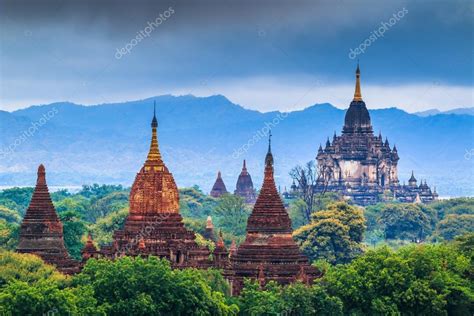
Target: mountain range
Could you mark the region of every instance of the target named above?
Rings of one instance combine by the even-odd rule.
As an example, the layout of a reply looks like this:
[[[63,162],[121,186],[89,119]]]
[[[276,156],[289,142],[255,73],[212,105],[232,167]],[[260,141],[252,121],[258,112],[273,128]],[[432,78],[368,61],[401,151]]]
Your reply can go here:
[[[228,191],[233,191],[244,158],[257,190],[262,182],[264,157],[268,147],[266,133],[272,127],[272,150],[274,154],[276,179],[282,190],[292,183],[288,173],[295,166],[314,159],[320,144],[324,145],[328,137],[332,139],[334,133],[340,134],[346,112],[329,104],[316,104],[302,110],[285,113],[275,111],[263,113],[243,108],[221,95],[205,97],[163,95],[142,100],[120,103],[86,106],[65,102],[34,106],[12,112],[0,111],[0,186],[34,185],[37,165],[44,162],[47,170],[48,181],[51,186],[71,186],[94,183],[123,184],[129,186],[143,163],[149,147],[151,131],[150,126],[155,101],[158,121],[158,137],[164,161],[174,176],[179,187],[198,185],[208,193],[220,169]],[[435,186],[441,197],[474,195],[474,116],[465,114],[435,114],[427,116],[411,114],[396,108],[370,110],[374,132],[388,138],[391,146],[396,144],[400,158],[399,165],[399,179],[406,183],[413,169],[418,180],[426,179],[429,185]]]
[[[441,114],[451,114],[470,115],[474,115],[474,107],[469,107],[467,108],[458,108],[445,111],[441,111],[437,109],[431,109],[419,112],[412,113],[423,117],[434,115]]]

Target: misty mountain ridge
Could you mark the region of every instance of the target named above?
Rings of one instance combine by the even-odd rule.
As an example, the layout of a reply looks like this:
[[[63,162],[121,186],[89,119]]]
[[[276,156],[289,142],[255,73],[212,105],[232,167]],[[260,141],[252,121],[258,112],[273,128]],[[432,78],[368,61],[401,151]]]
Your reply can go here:
[[[294,166],[314,159],[320,143],[325,144],[327,137],[331,139],[335,131],[340,135],[346,111],[337,108],[328,103],[316,104],[305,109],[286,113],[276,111],[263,113],[243,108],[221,95],[205,97],[163,95],[136,101],[86,106],[65,102],[34,106],[12,112],[0,111],[0,185],[34,185],[36,169],[39,162],[46,165],[50,185],[70,186],[91,183],[120,183],[129,186],[145,160],[149,145],[151,132],[150,125],[155,100],[158,123],[158,139],[165,163],[173,174],[179,187],[197,184],[207,193],[213,184],[218,170],[222,171],[223,178],[228,190],[233,192],[244,158],[253,179],[255,187],[259,189],[263,176],[263,164],[268,141],[263,133],[271,126],[273,135],[272,148],[275,159],[276,182],[283,189],[292,183],[288,173]],[[474,194],[472,183],[474,172],[474,119],[472,115],[443,113],[426,116],[411,114],[396,108],[369,110],[376,135],[381,131],[384,138],[388,137],[391,146],[396,144],[400,156],[399,167],[399,177],[401,182],[407,181],[412,169],[418,180],[426,179],[430,185],[435,185],[441,196],[461,196]],[[36,126],[33,133],[25,134],[35,122]]]

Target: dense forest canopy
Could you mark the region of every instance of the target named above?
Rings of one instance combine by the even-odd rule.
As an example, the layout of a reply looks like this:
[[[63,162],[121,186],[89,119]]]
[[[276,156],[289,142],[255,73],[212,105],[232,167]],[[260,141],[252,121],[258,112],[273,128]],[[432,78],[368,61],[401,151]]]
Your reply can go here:
[[[52,312],[60,314],[93,315],[168,314],[173,306],[181,306],[171,312],[177,315],[197,314],[202,315],[272,315],[285,313],[289,315],[397,314],[412,315],[430,314],[439,315],[468,315],[473,313],[474,293],[472,260],[474,256],[474,198],[462,198],[443,200],[427,205],[422,204],[384,203],[361,208],[328,193],[319,197],[312,207],[309,221],[306,216],[308,208],[303,199],[284,200],[294,227],[294,237],[301,249],[320,270],[324,271],[324,276],[309,287],[298,282],[285,288],[271,282],[262,289],[257,283],[249,281],[239,297],[229,297],[229,289],[219,270],[172,270],[167,262],[154,258],[122,258],[113,262],[105,260],[89,260],[82,273],[66,278],[35,256],[12,253],[18,243],[19,227],[32,195],[33,188],[12,188],[0,192],[0,238],[1,242],[0,265],[0,313],[31,315]],[[113,231],[121,228],[128,213],[129,189],[121,186],[101,185],[93,184],[75,193],[62,190],[51,193],[52,200],[64,225],[65,243],[72,257],[79,259],[88,231],[92,234],[98,246],[111,243]],[[180,210],[186,226],[196,232],[198,242],[213,249],[214,244],[204,238],[207,217],[212,216],[215,231],[222,230],[227,248],[234,239],[238,245],[245,237],[246,220],[252,210],[240,197],[230,194],[215,198],[207,196],[198,186],[180,189]]]

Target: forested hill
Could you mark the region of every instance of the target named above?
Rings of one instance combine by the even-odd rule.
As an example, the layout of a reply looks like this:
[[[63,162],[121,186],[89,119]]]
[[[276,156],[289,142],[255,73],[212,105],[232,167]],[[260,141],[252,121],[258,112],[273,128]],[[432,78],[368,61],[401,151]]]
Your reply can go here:
[[[159,143],[165,161],[180,187],[197,184],[209,192],[218,170],[222,171],[224,180],[229,190],[233,190],[244,158],[256,185],[260,185],[263,173],[263,162],[268,143],[263,135],[267,126],[272,126],[274,156],[278,184],[283,188],[291,183],[287,172],[294,166],[314,159],[320,143],[324,144],[327,138],[341,131],[345,112],[328,104],[317,104],[300,111],[286,113],[274,112],[262,113],[246,109],[219,95],[209,97],[179,96],[164,95],[143,100],[122,103],[85,106],[69,103],[56,103],[31,107],[13,112],[0,112],[0,185],[33,185],[38,163],[45,163],[48,173],[49,185],[79,185],[89,183],[119,183],[129,185],[145,159],[149,145],[151,116],[155,99],[159,128]],[[474,117],[469,115],[441,114],[422,117],[394,108],[370,111],[375,132],[388,137],[391,145],[396,144],[400,156],[399,167],[400,180],[406,182],[413,168],[418,179],[426,179],[430,185],[435,185],[441,196],[457,196],[474,195],[472,180],[474,173]]]

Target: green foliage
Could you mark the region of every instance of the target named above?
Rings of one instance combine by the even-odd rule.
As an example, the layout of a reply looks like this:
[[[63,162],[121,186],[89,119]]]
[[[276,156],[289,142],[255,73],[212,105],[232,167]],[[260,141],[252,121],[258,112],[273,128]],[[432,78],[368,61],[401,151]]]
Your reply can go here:
[[[14,250],[16,247],[18,243],[19,231],[20,225],[18,224],[13,224],[8,222],[4,219],[0,219],[0,244],[3,249],[10,250]]]
[[[203,193],[198,186],[194,186],[190,188],[185,188],[179,189],[180,199],[180,211],[183,216],[192,218],[201,219],[206,219],[210,215],[217,204],[217,200]]]
[[[100,199],[111,193],[119,191],[123,191],[128,192],[128,190],[126,190],[120,185],[104,185],[95,184],[91,185],[83,185],[82,189],[78,194],[89,199]]]
[[[224,194],[218,199],[218,203],[214,210],[213,214],[219,227],[223,229],[224,231],[229,232],[237,236],[241,236],[245,235],[246,226],[248,217],[251,211],[245,203],[243,198],[239,196],[230,194]]]
[[[10,209],[5,206],[1,205],[0,206],[0,220],[4,220],[9,223],[18,224],[21,222],[21,218],[18,212]]]
[[[322,279],[317,282],[326,287],[329,293],[338,297],[343,301],[345,313],[359,315],[386,315],[390,314],[419,315],[443,315],[447,313],[455,315],[467,315],[472,314],[474,294],[471,287],[472,280],[466,280],[464,276],[471,265],[471,261],[450,245],[426,245],[404,247],[395,252],[386,247],[370,251],[346,265],[339,265],[330,269]]]
[[[384,205],[380,214],[378,221],[382,227],[386,239],[404,239],[414,241],[424,240],[432,231],[432,226],[436,217],[435,213],[430,208],[422,206],[421,204],[403,204],[388,204]]]
[[[221,270],[210,268],[211,269],[201,270],[197,270],[206,281],[207,283],[210,287],[212,291],[223,293],[226,297],[230,297],[230,288],[229,284],[224,278],[222,274],[222,270]]]
[[[25,254],[18,254],[5,251],[0,251],[0,292],[0,314],[7,315],[104,315],[103,310],[97,308],[92,289],[90,286],[72,287],[68,279],[63,275],[57,272],[54,267],[47,265],[39,258],[33,255]]]
[[[292,227],[294,230],[306,224],[306,220],[304,214],[304,213],[307,208],[307,206],[303,199],[298,198],[298,199],[291,200],[289,205],[288,212],[289,215],[292,222]]]
[[[52,280],[56,282],[64,282],[65,276],[56,271],[54,267],[47,265],[37,256],[28,254],[20,254],[8,251],[0,250],[0,288],[12,281],[17,280],[31,284],[45,279]]]
[[[81,273],[75,277],[75,284],[82,285],[91,285],[98,303],[108,314],[119,315],[146,315],[150,314],[197,315],[235,315],[238,307],[227,305],[223,293],[213,291],[206,281],[202,274],[193,269],[177,270],[172,270],[168,261],[152,257],[144,259],[139,257],[135,258],[124,257],[114,261],[102,260],[89,260]]]
[[[125,220],[128,214],[128,206],[116,212],[113,212],[102,218],[99,218],[95,224],[91,225],[90,229],[94,237],[94,239],[97,243],[103,245],[112,242],[112,237],[114,231],[122,228],[125,222]]]
[[[445,240],[451,240],[458,236],[474,231],[474,215],[470,214],[464,214],[460,215],[454,214],[449,214],[442,220],[438,223],[436,228],[435,237],[440,237]]]
[[[82,241],[83,236],[87,231],[86,223],[82,220],[78,212],[73,210],[69,210],[60,213],[59,215],[60,219],[63,224],[63,233],[65,245],[68,250],[69,254],[74,258],[80,260],[82,256],[81,251],[84,245]]]
[[[89,209],[86,213],[86,219],[90,222],[96,222],[100,218],[106,217],[108,215],[114,212],[116,212],[128,206],[128,193],[124,191],[117,192],[111,192],[104,196],[98,199],[93,199],[95,200],[91,205]]]
[[[6,189],[0,192],[0,205],[3,205],[12,210],[16,211],[23,217],[25,213],[31,199],[33,192],[33,188],[30,187],[26,188],[20,188],[16,187],[14,188]]]
[[[474,198],[459,198],[443,200],[438,201],[429,205],[437,212],[438,217],[440,220],[444,219],[447,215],[454,214],[458,215],[469,214],[474,215]]]
[[[333,316],[342,315],[342,302],[336,297],[329,295],[324,288],[318,285],[310,286],[306,286],[299,282],[286,286],[280,286],[272,281],[267,284],[264,289],[260,289],[258,282],[246,280],[241,295],[238,299],[239,308],[242,315],[312,315]]]
[[[299,244],[303,252],[312,260],[324,259],[331,263],[344,263],[348,262],[361,253],[363,249],[362,241],[365,230],[365,220],[361,210],[342,202],[339,202],[329,205],[328,209],[312,214],[312,220],[310,224],[301,227],[292,234]]]
[[[69,212],[71,211],[76,212],[82,216],[85,214],[89,206],[89,200],[84,197],[80,195],[73,195],[75,196],[70,196],[62,199],[58,202],[54,203],[55,208],[58,213]]]

